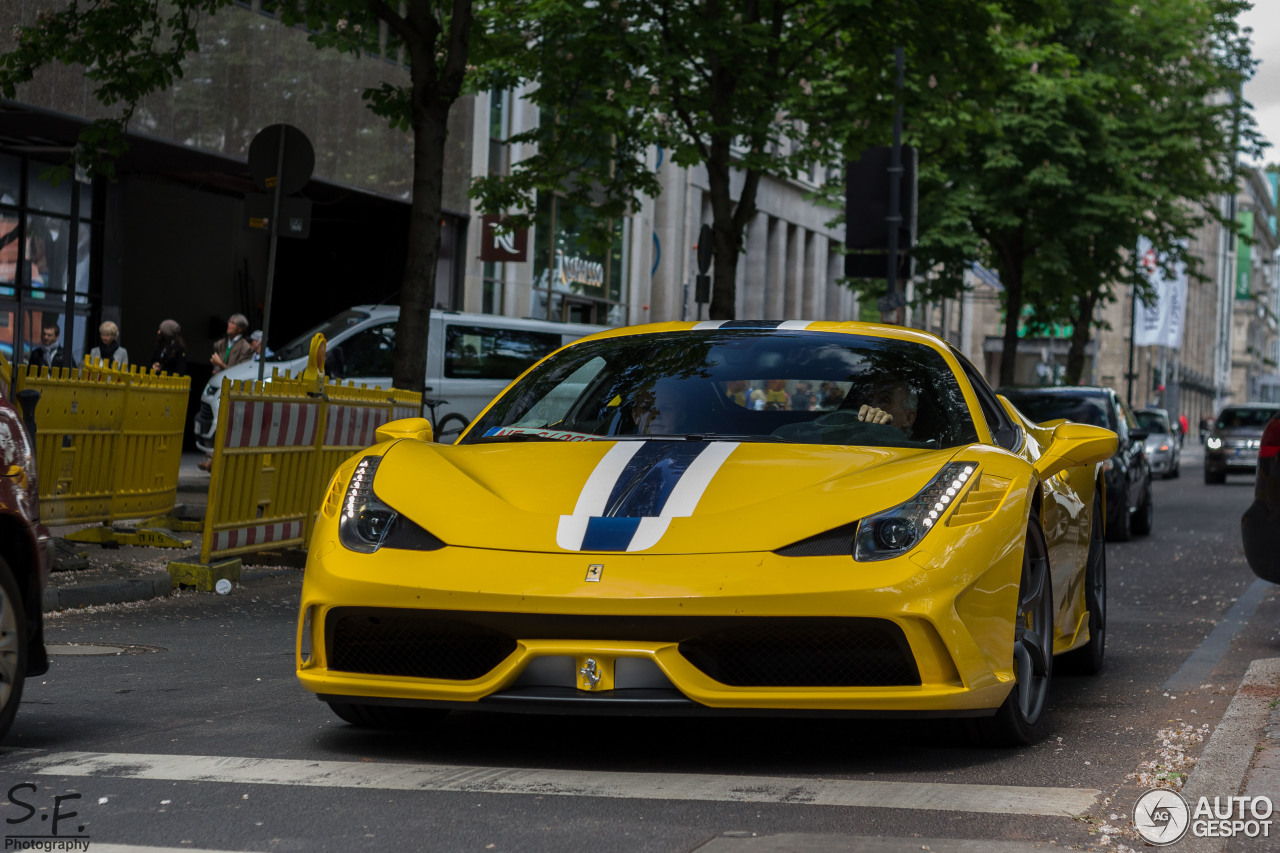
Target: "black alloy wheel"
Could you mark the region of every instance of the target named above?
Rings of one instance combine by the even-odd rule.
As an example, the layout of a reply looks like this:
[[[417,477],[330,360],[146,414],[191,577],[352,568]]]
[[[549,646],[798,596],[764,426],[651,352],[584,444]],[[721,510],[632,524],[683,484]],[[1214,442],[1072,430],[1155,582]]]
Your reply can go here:
[[[1043,736],[1045,711],[1053,670],[1054,613],[1047,547],[1038,519],[1031,519],[1027,528],[1014,629],[1013,652],[1014,686],[993,717],[974,719],[974,734],[981,744],[993,746],[1018,746],[1034,743]]]

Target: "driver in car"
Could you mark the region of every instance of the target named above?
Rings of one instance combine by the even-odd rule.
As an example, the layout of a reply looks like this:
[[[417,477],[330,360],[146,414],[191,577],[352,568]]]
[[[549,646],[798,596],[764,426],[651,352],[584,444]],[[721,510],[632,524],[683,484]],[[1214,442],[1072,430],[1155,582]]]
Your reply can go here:
[[[858,420],[869,423],[897,426],[903,433],[909,436],[916,419],[918,404],[918,393],[904,382],[897,380],[891,380],[873,387],[858,411]]]

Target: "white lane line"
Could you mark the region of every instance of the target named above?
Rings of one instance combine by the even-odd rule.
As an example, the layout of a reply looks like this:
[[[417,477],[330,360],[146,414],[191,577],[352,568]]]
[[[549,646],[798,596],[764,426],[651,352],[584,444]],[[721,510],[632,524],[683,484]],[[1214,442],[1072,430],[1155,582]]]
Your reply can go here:
[[[1161,686],[1164,691],[1184,691],[1196,688],[1207,680],[1216,666],[1225,656],[1235,638],[1246,626],[1257,607],[1272,588],[1271,584],[1258,578],[1240,597],[1178,670]]]
[[[949,811],[1036,816],[1075,816],[1089,811],[1101,794],[1097,789],[813,779],[781,777],[615,772],[246,758],[191,755],[124,754],[76,752],[41,755],[15,750],[8,755],[16,761],[7,772],[62,776],[131,778],[188,782],[211,782],[393,790],[450,791],[498,794],[523,794],[635,799],[773,803]]]

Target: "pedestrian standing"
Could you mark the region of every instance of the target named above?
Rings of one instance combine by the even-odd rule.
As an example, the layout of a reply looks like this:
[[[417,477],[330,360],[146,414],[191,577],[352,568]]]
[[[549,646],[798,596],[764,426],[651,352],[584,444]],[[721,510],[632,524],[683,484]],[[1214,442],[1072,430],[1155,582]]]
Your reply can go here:
[[[95,358],[110,362],[115,366],[127,369],[128,361],[127,349],[119,344],[119,329],[116,323],[109,321],[105,321],[99,325],[99,331],[101,343],[90,350],[89,355]]]
[[[213,352],[210,357],[214,375],[234,365],[250,360],[254,352],[245,334],[249,325],[247,318],[242,314],[232,314],[228,320],[226,330],[226,336],[215,343]]]
[[[179,323],[171,319],[166,319],[160,323],[157,334],[156,345],[152,355],[152,370],[178,375],[187,375],[187,355],[184,341],[181,336]]]

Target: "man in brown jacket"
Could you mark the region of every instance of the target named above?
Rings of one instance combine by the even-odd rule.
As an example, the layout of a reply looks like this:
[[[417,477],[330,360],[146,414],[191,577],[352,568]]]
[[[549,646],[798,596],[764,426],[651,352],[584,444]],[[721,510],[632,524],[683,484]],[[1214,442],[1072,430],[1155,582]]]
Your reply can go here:
[[[230,317],[227,324],[226,336],[215,343],[210,360],[213,367],[212,375],[215,376],[222,371],[236,364],[250,360],[253,355],[253,349],[245,334],[249,324],[247,318],[242,314],[237,313]],[[211,471],[212,456],[198,463],[200,470]]]
[[[214,375],[236,364],[247,361],[253,356],[252,347],[245,334],[249,324],[247,318],[242,314],[237,313],[230,317],[227,324],[226,336],[215,343],[213,352],[210,358]]]

